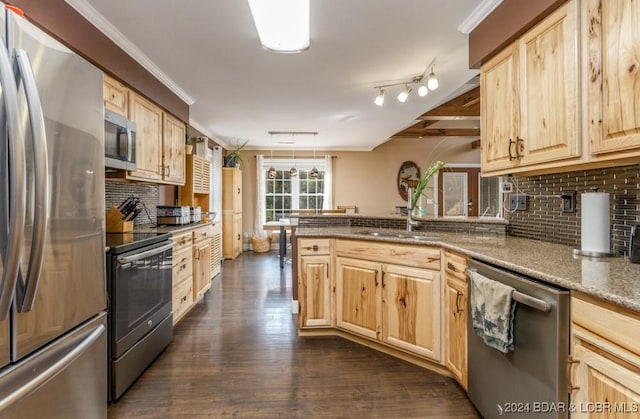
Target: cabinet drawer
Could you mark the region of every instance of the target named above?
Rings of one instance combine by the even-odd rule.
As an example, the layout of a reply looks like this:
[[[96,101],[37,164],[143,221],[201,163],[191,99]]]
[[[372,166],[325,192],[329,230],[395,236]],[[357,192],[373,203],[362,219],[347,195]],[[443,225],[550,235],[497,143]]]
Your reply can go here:
[[[467,262],[466,258],[460,255],[447,251],[445,251],[445,262],[444,266],[445,272],[448,276],[454,277],[465,282],[467,279],[465,272],[467,266]]]
[[[330,239],[299,239],[298,253],[301,255],[325,255],[330,254]]]
[[[176,285],[192,277],[193,267],[192,255],[192,251],[190,247],[179,252],[173,254],[172,273],[172,281],[174,285]]]
[[[636,313],[623,313],[625,309],[613,306],[611,310],[598,304],[576,298],[572,298],[571,302],[572,322],[625,349],[640,356],[640,341],[637,336],[640,336],[640,316]]]
[[[172,301],[172,308],[174,323],[190,308],[193,303],[193,281],[184,281],[184,282],[173,288]]]
[[[190,248],[193,242],[193,236],[191,232],[187,232],[189,233],[184,233],[172,236],[172,240],[174,241],[175,245],[173,249],[174,254],[183,250],[183,249]]]
[[[199,228],[193,231],[193,241],[194,243],[198,243],[202,241],[211,239],[212,238],[214,233],[214,229],[212,225],[207,225],[209,226]]]
[[[395,243],[378,243],[367,241],[343,240],[336,240],[335,245],[336,255],[341,256],[345,256],[385,263],[430,269],[440,271],[441,250],[438,248],[416,245],[407,245]]]

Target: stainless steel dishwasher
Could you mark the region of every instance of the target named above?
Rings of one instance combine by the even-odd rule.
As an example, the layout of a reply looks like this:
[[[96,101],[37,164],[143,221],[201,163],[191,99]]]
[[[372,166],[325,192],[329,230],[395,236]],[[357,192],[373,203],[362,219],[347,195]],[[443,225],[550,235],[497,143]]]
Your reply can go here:
[[[514,324],[514,350],[506,354],[488,346],[474,333],[470,323],[468,330],[468,394],[473,403],[484,418],[516,417],[521,418],[567,418],[569,410],[566,371],[567,359],[569,352],[569,291],[475,260],[469,260],[468,270],[474,270],[485,277],[514,287],[513,299],[517,301]]]

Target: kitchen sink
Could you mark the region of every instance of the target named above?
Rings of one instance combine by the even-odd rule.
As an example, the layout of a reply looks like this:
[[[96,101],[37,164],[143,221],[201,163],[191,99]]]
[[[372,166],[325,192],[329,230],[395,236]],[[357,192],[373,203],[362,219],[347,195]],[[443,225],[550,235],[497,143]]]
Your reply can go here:
[[[418,240],[431,241],[439,239],[437,236],[432,236],[415,234],[405,233],[390,232],[376,231],[368,231],[361,233],[363,234],[375,237],[400,238]]]

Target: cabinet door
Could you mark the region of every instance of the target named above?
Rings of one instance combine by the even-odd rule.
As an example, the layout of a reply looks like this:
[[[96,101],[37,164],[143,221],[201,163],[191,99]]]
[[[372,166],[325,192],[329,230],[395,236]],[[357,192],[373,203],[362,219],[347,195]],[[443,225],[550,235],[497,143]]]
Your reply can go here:
[[[215,224],[213,227],[213,235],[210,240],[211,254],[210,266],[211,272],[211,279],[217,275],[221,272],[222,246],[222,237],[220,224]]]
[[[637,27],[640,20],[640,5],[637,1],[619,0],[588,0],[588,7],[588,74],[593,76],[588,80],[589,104],[590,138],[593,153],[603,153],[640,148],[640,70],[638,62],[638,45],[640,45],[640,32]]]
[[[242,211],[242,173],[239,169],[234,172],[234,210],[239,213],[243,212]]]
[[[441,360],[440,317],[440,273],[435,271],[391,265],[386,265],[384,269],[382,278],[383,298],[383,340],[390,344],[431,358],[437,361]]]
[[[299,277],[298,275],[300,309],[299,316],[300,327],[331,327],[331,302],[330,263],[330,255],[323,255],[321,256],[301,256],[301,262],[299,266]]]
[[[580,156],[579,115],[580,106],[579,95],[578,36],[577,4],[575,0],[566,3],[519,39],[520,136],[523,140],[524,149],[520,164],[528,165]]]
[[[606,357],[597,352],[575,341],[572,350],[574,362],[572,383],[574,387],[571,397],[572,404],[577,409],[571,414],[571,418],[605,417],[640,417],[640,375],[635,368],[633,371],[614,361],[610,357]],[[599,411],[592,410],[599,406],[610,410]]]
[[[380,339],[382,322],[381,313],[381,289],[380,285],[381,267],[379,263],[339,257],[336,261],[336,284],[337,326],[373,339]]]
[[[183,185],[185,181],[185,154],[184,150],[185,134],[185,123],[167,113],[163,113],[163,172],[165,182],[174,184]]]
[[[128,105],[129,89],[116,80],[104,74],[103,85],[104,108],[109,110],[122,116],[128,119]]]
[[[515,142],[519,132],[518,75],[518,67],[517,44],[514,44],[504,50],[482,66],[480,75],[481,79],[481,157],[482,171],[486,172],[511,167],[515,162],[516,151],[515,146],[510,143]]]
[[[222,206],[223,210],[232,211],[238,213],[242,212],[242,173],[239,169],[233,168],[223,168],[223,189]]]
[[[467,301],[468,295],[466,283],[455,278],[447,277],[445,287],[445,309],[444,313],[446,321],[445,364],[463,388],[467,388]]]
[[[162,149],[162,110],[158,107],[137,94],[130,92],[129,101],[130,118],[137,124],[136,145],[137,170],[134,172],[130,172],[128,177],[135,179],[150,180],[161,180],[163,176]]]
[[[194,245],[193,253],[194,265],[193,279],[194,283],[194,301],[198,300],[210,287],[211,283],[210,266],[210,252],[211,252],[209,240],[205,240]]]

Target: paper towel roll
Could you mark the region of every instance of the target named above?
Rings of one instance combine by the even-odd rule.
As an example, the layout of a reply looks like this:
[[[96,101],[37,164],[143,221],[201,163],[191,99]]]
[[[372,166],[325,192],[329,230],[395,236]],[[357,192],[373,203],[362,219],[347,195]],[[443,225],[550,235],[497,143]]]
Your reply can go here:
[[[610,227],[609,204],[609,194],[599,192],[581,193],[581,249],[583,252],[606,253],[610,253]]]

